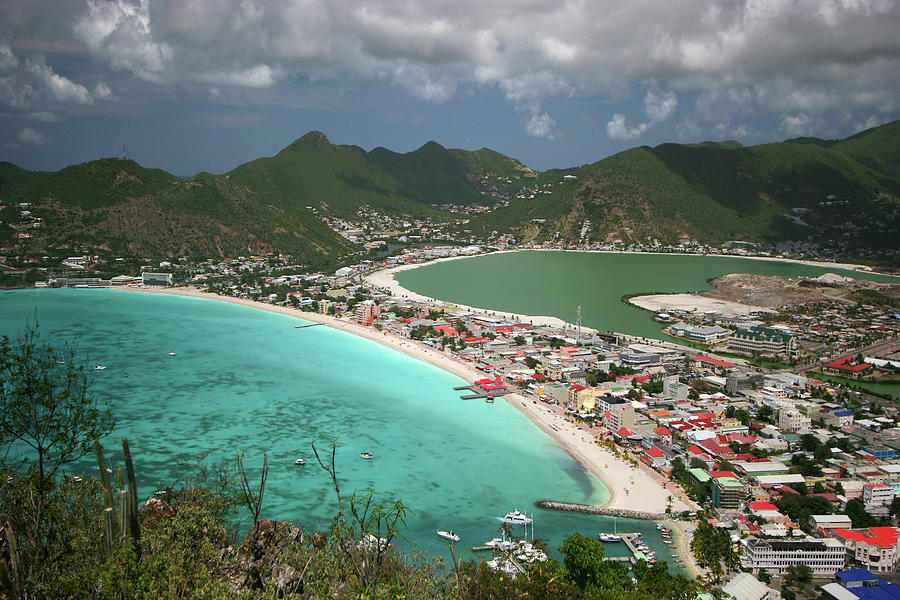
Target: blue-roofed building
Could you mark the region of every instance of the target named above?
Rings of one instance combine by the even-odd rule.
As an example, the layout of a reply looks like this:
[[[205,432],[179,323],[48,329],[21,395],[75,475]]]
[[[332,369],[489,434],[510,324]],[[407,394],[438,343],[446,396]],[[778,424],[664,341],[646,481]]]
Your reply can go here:
[[[900,600],[900,586],[892,583],[888,583],[866,569],[855,569],[835,573],[835,582],[825,585],[821,589],[824,598],[835,600]]]

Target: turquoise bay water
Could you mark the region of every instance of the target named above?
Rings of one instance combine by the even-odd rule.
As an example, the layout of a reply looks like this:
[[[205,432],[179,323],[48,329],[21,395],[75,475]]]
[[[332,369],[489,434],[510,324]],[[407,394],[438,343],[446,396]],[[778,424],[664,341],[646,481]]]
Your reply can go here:
[[[583,503],[603,503],[609,492],[555,443],[508,404],[462,401],[452,387],[465,383],[451,374],[375,343],[326,327],[294,328],[295,318],[211,300],[107,290],[21,290],[0,292],[0,334],[16,337],[36,315],[43,340],[58,345],[74,342],[89,365],[103,364],[107,370],[91,372],[95,394],[110,405],[117,429],[103,444],[115,467],[121,465],[120,435],[128,435],[142,497],[195,472],[189,465],[195,456],[208,455],[208,464],[231,461],[244,450],[246,466],[254,473],[267,451],[270,469],[262,516],[299,522],[308,529],[326,529],[337,507],[328,475],[316,465],[309,442],[327,451],[329,440],[338,440],[337,469],[344,493],[372,488],[382,500],[401,498],[410,510],[402,533],[408,542],[437,555],[447,555],[446,546],[434,536],[435,529],[453,529],[462,536],[460,547],[474,546],[497,535],[500,516],[516,507],[532,512],[535,500],[552,499]],[[536,511],[534,533],[558,549],[564,534],[576,531],[588,536],[613,527],[609,518]],[[661,558],[669,556],[652,524],[619,519],[618,531],[642,531]],[[93,457],[87,457],[75,471],[97,472]],[[359,458],[363,450],[375,454],[374,461]],[[305,466],[294,466],[297,456],[308,460]],[[623,550],[609,547],[609,555]]]
[[[584,325],[603,331],[616,331],[639,336],[666,339],[650,313],[621,301],[625,295],[696,292],[710,289],[709,280],[731,273],[795,276],[816,276],[830,272],[861,279],[899,283],[899,278],[803,264],[732,257],[708,256],[526,251],[494,254],[432,264],[396,274],[395,278],[402,286],[426,296],[467,305],[522,314],[555,316],[571,323],[575,322],[576,307],[581,305]]]

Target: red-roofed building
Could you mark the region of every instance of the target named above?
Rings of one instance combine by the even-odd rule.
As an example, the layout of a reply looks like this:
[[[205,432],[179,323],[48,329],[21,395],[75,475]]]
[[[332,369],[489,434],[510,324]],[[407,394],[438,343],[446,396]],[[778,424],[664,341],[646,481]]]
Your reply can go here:
[[[653,429],[653,433],[665,444],[671,446],[672,444],[672,433],[668,428],[664,427],[657,427]]]
[[[735,460],[736,453],[728,446],[720,444],[715,439],[706,439],[698,442],[698,444],[706,450],[709,454],[727,460]]]
[[[754,510],[778,510],[778,507],[768,502],[749,502],[749,507]]]
[[[727,477],[733,478],[735,479],[739,479],[735,473],[731,471],[710,471],[709,474],[712,478]]]
[[[832,537],[841,541],[847,550],[848,557],[873,572],[887,572],[894,571],[900,558],[900,529],[893,527],[873,527],[866,529],[833,529],[829,530]]]
[[[733,363],[707,356],[700,355],[692,358],[693,366],[700,368],[708,368],[717,373],[724,373],[737,366]]]
[[[668,465],[668,461],[663,452],[657,446],[651,446],[640,457],[643,462],[655,469],[666,470]]]
[[[851,364],[850,357],[845,357],[840,359],[824,364],[822,368],[823,372],[858,378],[867,373],[872,369],[872,365],[867,363]]]
[[[435,331],[439,333],[443,337],[458,337],[458,333],[456,329],[448,325],[436,325],[434,327]]]

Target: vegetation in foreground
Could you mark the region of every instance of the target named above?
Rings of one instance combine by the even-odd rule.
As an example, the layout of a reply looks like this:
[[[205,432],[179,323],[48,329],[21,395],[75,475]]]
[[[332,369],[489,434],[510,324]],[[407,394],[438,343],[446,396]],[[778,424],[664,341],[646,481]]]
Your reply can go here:
[[[620,563],[603,561],[603,543],[575,534],[567,536],[560,550],[565,560],[533,564],[515,579],[475,561],[459,561],[452,543],[447,548],[451,561],[398,550],[391,542],[401,531],[406,508],[401,502],[377,503],[371,493],[347,496],[340,491],[332,447],[330,457],[313,446],[319,466],[331,475],[337,510],[328,532],[305,532],[289,523],[259,519],[265,492],[267,469],[266,459],[258,477],[248,473],[240,456],[234,468],[204,471],[138,506],[139,492],[127,440],[122,438],[125,469],[112,474],[98,440],[112,431],[110,414],[98,407],[88,387],[84,367],[41,342],[35,325],[20,340],[0,340],[0,450],[3,458],[0,485],[0,598],[348,598],[457,598],[461,599],[570,598],[632,600],[651,598],[686,600],[696,597],[698,584],[681,576],[670,576],[664,563],[635,565],[631,573]],[[65,473],[64,466],[88,454],[93,446],[101,479]],[[254,522],[238,547],[236,515],[246,506]]]

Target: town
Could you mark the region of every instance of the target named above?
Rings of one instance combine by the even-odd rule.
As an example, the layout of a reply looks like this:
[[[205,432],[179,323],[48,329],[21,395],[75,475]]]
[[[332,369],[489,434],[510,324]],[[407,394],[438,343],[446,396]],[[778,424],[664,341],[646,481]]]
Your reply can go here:
[[[243,257],[194,265],[165,263],[136,277],[91,278],[59,277],[37,284],[61,286],[148,286],[189,285],[215,293],[326,315],[440,352],[484,375],[462,397],[487,403],[511,393],[579,425],[597,445],[603,445],[672,488],[691,510],[677,516],[668,505],[665,517],[701,518],[692,546],[696,559],[710,577],[748,579],[763,587],[780,578],[782,591],[809,589],[809,582],[833,581],[821,587],[866,584],[894,573],[900,560],[900,434],[897,404],[854,385],[876,375],[895,377],[900,368],[900,316],[888,306],[840,304],[795,306],[779,315],[788,326],[768,326],[769,315],[751,314],[737,318],[687,312],[662,315],[670,333],[686,341],[665,341],[590,330],[575,318],[573,323],[536,323],[439,301],[406,298],[381,285],[384,269],[442,258],[481,253],[479,246],[424,246],[339,268],[333,273],[304,273],[287,257]],[[729,551],[713,553],[707,548],[712,533],[728,533]]]

